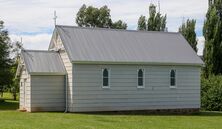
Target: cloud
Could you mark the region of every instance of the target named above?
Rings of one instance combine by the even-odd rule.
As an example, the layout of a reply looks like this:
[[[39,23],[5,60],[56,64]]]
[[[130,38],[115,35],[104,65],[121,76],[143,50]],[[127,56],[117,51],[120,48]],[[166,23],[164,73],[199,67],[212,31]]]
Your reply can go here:
[[[198,39],[198,43],[197,46],[198,50],[197,54],[202,56],[203,54],[204,47],[205,43],[205,39],[203,36],[196,38]]]
[[[98,7],[105,5],[109,5],[108,6],[111,10],[111,15],[114,20],[122,19],[127,22],[129,26],[133,26],[130,28],[135,30],[138,18],[141,14],[147,16],[148,16],[148,7],[151,1],[157,4],[157,1],[151,0],[124,0],[120,1],[116,0],[109,1],[105,0],[96,1],[88,0],[75,1],[71,0],[66,0],[66,2],[59,0],[29,0],[31,1],[23,0],[18,1],[16,0],[0,0],[1,4],[1,8],[0,15],[2,19],[6,22],[7,28],[13,32],[11,33],[32,32],[40,32],[45,29],[53,29],[53,11],[56,10],[58,15],[58,24],[75,25],[75,16],[82,4],[92,5]],[[188,18],[203,19],[207,9],[207,1],[199,0],[192,1],[182,0],[160,0],[161,6],[161,13],[167,14],[168,18],[167,23],[168,21],[168,27],[170,31],[177,31],[178,26],[182,23],[182,17]],[[193,6],[197,4],[199,6]]]
[[[48,48],[49,43],[51,38],[51,34],[45,34],[29,35],[16,35],[12,34],[11,36],[10,34],[10,37],[12,41],[13,42],[17,41],[21,41],[21,36],[22,38],[23,47],[26,49],[32,49],[47,50]]]
[[[57,23],[64,25],[75,25],[75,17],[80,7],[84,4],[99,7],[106,5],[111,9],[111,16],[114,21],[121,19],[128,24],[128,29],[137,29],[137,21],[140,15],[148,16],[148,8],[150,3],[152,2],[158,6],[158,0],[100,0],[96,1],[90,0],[66,0],[65,2],[61,0],[10,0],[0,0],[1,5],[0,14],[0,19],[4,20],[6,28],[9,30],[11,37],[17,37],[22,36],[24,40],[25,47],[35,49],[41,49],[46,47],[49,43],[50,36],[54,28],[53,15],[55,9],[58,16]],[[197,25],[196,32],[198,32],[198,36],[202,36],[202,29],[203,23],[208,6],[207,0],[160,0],[160,10],[162,14],[167,14],[167,26],[169,31],[178,31],[178,27],[181,25],[183,17],[186,19],[189,18],[193,18],[197,20]]]

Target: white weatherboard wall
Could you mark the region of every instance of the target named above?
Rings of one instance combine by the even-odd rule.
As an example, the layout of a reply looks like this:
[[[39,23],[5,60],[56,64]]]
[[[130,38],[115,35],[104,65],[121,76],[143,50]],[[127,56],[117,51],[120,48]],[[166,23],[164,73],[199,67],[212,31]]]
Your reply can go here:
[[[67,81],[68,82],[67,85],[68,85],[67,88],[68,86],[67,92],[68,90],[68,111],[72,108],[71,103],[72,105],[72,85],[73,87],[72,80],[72,64],[65,49],[64,48],[63,44],[59,35],[56,34],[53,38],[52,41],[53,41],[53,45],[50,45],[52,46],[48,49],[63,49],[59,51],[60,56],[63,62],[68,76]]]
[[[49,75],[51,76],[41,75],[39,76],[35,75],[31,75],[31,98],[31,111],[64,111],[65,109],[65,76]]]
[[[72,88],[73,90],[72,85],[73,87],[72,80],[72,63],[71,63],[67,54],[66,51],[61,51],[60,54],[62,60],[64,64],[65,68],[67,72],[68,77],[67,80],[68,81],[67,84],[68,90],[67,88],[68,96],[68,112],[72,107],[71,108],[72,98]]]
[[[89,65],[73,64],[73,101],[72,108],[71,112],[99,111],[108,111],[131,110],[163,109],[193,108],[200,108],[200,67],[182,66],[152,66],[120,65]],[[102,89],[102,68],[109,68],[111,72],[110,75],[110,89]],[[145,71],[145,89],[137,89],[137,70],[142,67]],[[170,72],[171,68],[176,69],[177,77],[176,82],[178,87],[174,89],[170,88]]]
[[[20,109],[24,109],[28,111],[32,110],[31,109],[30,106],[31,108],[30,98],[31,100],[30,91],[31,93],[30,80],[30,76],[27,71],[25,67],[26,66],[23,66],[20,79],[20,88],[19,103],[19,107]]]

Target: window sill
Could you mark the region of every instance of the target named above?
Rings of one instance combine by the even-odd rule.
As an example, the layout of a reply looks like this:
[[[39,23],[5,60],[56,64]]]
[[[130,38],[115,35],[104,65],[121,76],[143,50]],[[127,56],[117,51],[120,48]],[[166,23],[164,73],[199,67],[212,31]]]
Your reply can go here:
[[[103,89],[110,89],[110,86],[102,86]]]
[[[138,89],[144,89],[146,87],[144,86],[137,86]]]
[[[178,87],[174,86],[170,86],[170,89],[176,89]]]

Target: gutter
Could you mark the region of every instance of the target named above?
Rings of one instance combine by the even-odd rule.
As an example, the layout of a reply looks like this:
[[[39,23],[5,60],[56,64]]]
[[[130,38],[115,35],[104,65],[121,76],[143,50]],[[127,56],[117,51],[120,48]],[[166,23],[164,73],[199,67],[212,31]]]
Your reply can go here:
[[[68,111],[68,74],[66,74],[65,79],[65,109],[64,113],[67,113]]]
[[[64,72],[29,72],[30,75],[66,75],[66,73]]]
[[[202,63],[176,63],[160,62],[126,62],[116,61],[118,62],[112,61],[72,61],[72,63],[77,64],[103,64],[118,65],[151,65],[166,66],[190,66],[203,67],[204,65],[203,61]]]

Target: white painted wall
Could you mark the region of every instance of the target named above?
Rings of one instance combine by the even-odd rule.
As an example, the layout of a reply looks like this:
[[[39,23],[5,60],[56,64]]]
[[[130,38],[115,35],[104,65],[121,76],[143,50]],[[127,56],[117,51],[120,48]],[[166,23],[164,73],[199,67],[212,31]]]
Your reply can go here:
[[[72,107],[70,111],[73,112],[98,111],[108,111],[131,110],[161,109],[195,108],[200,108],[200,67],[178,66],[170,67],[172,66],[147,66],[125,65],[87,65],[73,64],[73,99]],[[110,77],[110,89],[102,89],[102,68],[108,68],[111,70]],[[142,67],[145,71],[145,89],[137,89],[137,70]],[[170,76],[169,76],[171,68],[176,69],[177,73],[177,88],[173,89],[170,88]]]
[[[200,108],[200,67],[180,66],[154,66],[120,65],[88,65],[72,64],[69,59],[67,52],[63,49],[60,54],[68,74],[68,111],[73,112],[96,111],[108,111],[131,110],[161,109],[195,108]],[[102,89],[102,68],[107,68],[111,69],[110,89]],[[137,89],[137,70],[142,67],[145,71],[145,89]],[[176,69],[177,73],[177,88],[174,89],[170,88],[170,76],[169,76],[171,68]],[[54,35],[53,38],[51,47],[48,49],[57,48],[64,48],[64,47],[60,38],[59,35]]]
[[[52,39],[52,43],[49,48],[50,49],[56,48],[57,49],[62,49],[59,52],[60,55],[65,67],[65,68],[67,72],[68,78],[67,82],[68,80],[67,88],[68,86],[68,111],[70,110],[72,102],[73,98],[72,100],[72,88],[73,84],[72,86],[73,81],[71,80],[73,80],[72,77],[73,79],[72,74],[72,64],[65,49],[64,48],[63,44],[60,37],[58,36],[60,35],[54,34]]]
[[[25,65],[22,69],[20,77],[20,88],[19,103],[19,109],[21,109],[25,110],[30,111],[31,104],[30,99],[31,98],[30,93],[31,88],[30,85],[30,76],[27,71],[25,67]]]
[[[40,76],[35,75],[31,75],[31,111],[64,111],[65,109],[65,76],[61,75],[60,76],[52,75],[48,76],[44,75],[38,75]]]

